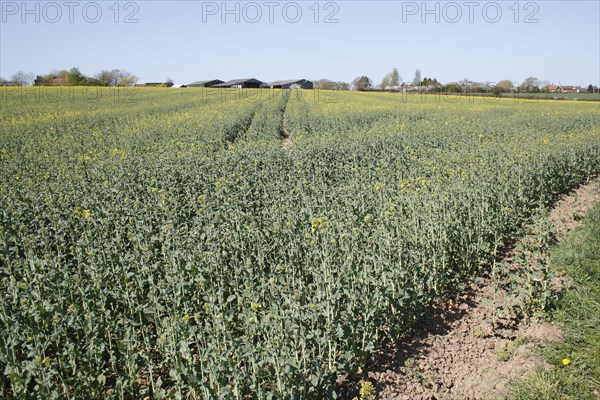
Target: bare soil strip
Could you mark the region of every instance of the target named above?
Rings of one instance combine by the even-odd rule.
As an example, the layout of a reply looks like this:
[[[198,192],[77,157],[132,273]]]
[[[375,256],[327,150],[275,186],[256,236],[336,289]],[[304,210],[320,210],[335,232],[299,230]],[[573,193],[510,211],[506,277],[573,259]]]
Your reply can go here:
[[[487,281],[479,285],[473,285],[455,301],[435,307],[429,316],[425,317],[413,336],[407,341],[391,345],[386,349],[386,353],[375,365],[370,367],[368,377],[375,384],[382,399],[439,399],[494,399],[504,394],[511,380],[525,376],[544,363],[531,350],[542,341],[561,341],[561,330],[556,326],[543,322],[531,322],[515,321],[510,333],[500,336],[490,334],[491,308],[484,302],[495,294],[492,282]],[[600,197],[600,180],[596,179],[566,194],[551,210],[550,217],[556,226],[558,238],[575,227]],[[555,286],[563,286],[559,281]]]
[[[282,146],[285,151],[290,151],[293,147],[294,144],[291,138],[291,136],[287,128],[286,119],[286,112],[287,102],[286,105],[283,110],[282,112],[281,121],[281,130],[280,134]]]
[[[284,150],[288,151],[292,149],[294,145],[289,132],[287,128],[285,110],[282,114],[282,131],[281,136],[282,146]]]
[[[563,235],[577,226],[579,222],[587,213],[595,202],[600,200],[600,177],[586,184],[581,186],[565,197],[558,201],[551,211],[550,216],[557,228],[557,235],[559,239]]]

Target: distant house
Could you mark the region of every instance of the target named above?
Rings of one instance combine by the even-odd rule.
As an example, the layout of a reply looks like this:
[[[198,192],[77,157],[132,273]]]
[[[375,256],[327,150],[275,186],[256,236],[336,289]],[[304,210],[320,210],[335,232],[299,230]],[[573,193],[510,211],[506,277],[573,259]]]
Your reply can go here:
[[[314,85],[312,81],[309,81],[305,79],[297,79],[295,80],[284,80],[272,82],[268,85],[272,88],[291,89],[297,88],[306,89],[313,89]]]
[[[420,87],[418,85],[414,85],[410,83],[403,82],[400,87],[402,88],[400,89],[403,93],[410,92],[414,92],[419,91]]]
[[[218,79],[215,79],[211,80],[207,80],[194,82],[186,85],[184,86],[188,87],[210,87],[224,83],[224,81]]]
[[[559,86],[555,85],[547,85],[545,88],[547,92],[552,93],[557,93],[560,88]]]
[[[558,91],[562,93],[579,93],[581,90],[581,88],[574,86],[560,86]]]
[[[52,78],[50,86],[65,86],[67,83],[67,78],[66,76],[60,77],[56,77],[56,76]]]
[[[398,85],[388,85],[382,90],[387,91],[398,92],[403,90],[402,86]]]
[[[232,80],[212,86],[212,87],[223,88],[260,88],[264,86],[264,82],[258,80],[253,78],[247,79],[238,79]]]

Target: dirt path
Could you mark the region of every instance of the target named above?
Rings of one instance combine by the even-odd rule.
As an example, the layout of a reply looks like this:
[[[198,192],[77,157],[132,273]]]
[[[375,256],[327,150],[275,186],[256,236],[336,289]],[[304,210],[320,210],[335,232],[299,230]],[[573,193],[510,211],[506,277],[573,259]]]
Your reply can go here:
[[[290,133],[287,127],[286,118],[286,111],[288,98],[286,101],[286,103],[281,111],[281,124],[280,135],[282,147],[286,152],[292,151],[294,144],[292,140]]]
[[[558,201],[551,211],[550,217],[557,227],[557,235],[559,239],[567,232],[571,230],[578,225],[579,221],[584,217],[592,206],[594,202],[600,200],[600,178],[598,178],[585,185],[581,186],[567,196]]]
[[[454,302],[438,306],[423,321],[413,337],[406,342],[392,345],[386,350],[386,354],[370,370],[368,377],[378,388],[379,398],[416,400],[423,399],[493,399],[502,395],[512,379],[524,376],[533,371],[536,365],[544,365],[532,350],[536,344],[545,341],[556,341],[562,339],[559,327],[544,322],[527,324],[516,321],[511,331],[500,336],[491,334],[491,309],[484,299],[491,299],[494,294],[493,284],[488,281],[480,285],[473,285]],[[596,201],[600,200],[600,180],[596,179],[567,194],[551,210],[550,218],[556,224],[558,237],[573,229]]]
[[[281,138],[282,146],[284,150],[289,151],[292,149],[294,144],[292,140],[289,132],[287,128],[285,110],[282,114],[282,120],[281,124],[282,129],[281,134]]]

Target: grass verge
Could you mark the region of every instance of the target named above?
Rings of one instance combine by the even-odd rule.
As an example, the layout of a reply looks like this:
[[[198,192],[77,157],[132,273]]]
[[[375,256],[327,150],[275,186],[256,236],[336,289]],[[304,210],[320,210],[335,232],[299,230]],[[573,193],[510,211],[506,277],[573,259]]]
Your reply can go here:
[[[572,232],[558,245],[551,251],[551,261],[557,271],[566,273],[573,279],[573,284],[563,290],[554,305],[553,309],[546,314],[547,318],[563,326],[563,340],[559,343],[552,343],[543,346],[540,351],[550,367],[546,369],[540,367],[528,378],[514,382],[508,398],[512,400],[540,399],[600,399],[600,203],[597,203],[580,226]]]

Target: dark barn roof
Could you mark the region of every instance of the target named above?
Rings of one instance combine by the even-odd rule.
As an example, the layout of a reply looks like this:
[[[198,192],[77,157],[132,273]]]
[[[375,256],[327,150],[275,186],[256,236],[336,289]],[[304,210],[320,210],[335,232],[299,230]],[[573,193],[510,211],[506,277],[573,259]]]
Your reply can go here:
[[[280,86],[297,83],[299,82],[306,81],[303,79],[297,79],[293,80],[283,80],[271,82],[271,85],[274,86]]]
[[[275,88],[289,88],[295,85],[299,87],[312,89],[313,87],[313,82],[305,79],[296,79],[294,80],[285,80],[275,81],[270,83],[270,87]]]
[[[246,79],[236,79],[225,82],[214,86],[215,87],[225,87],[225,88],[234,86],[239,85],[252,84],[256,84],[260,85],[264,82],[258,80],[254,78],[248,78]]]
[[[218,79],[214,79],[212,80],[206,80],[194,82],[186,85],[188,87],[208,87],[215,86],[215,85],[223,83],[224,81]]]

